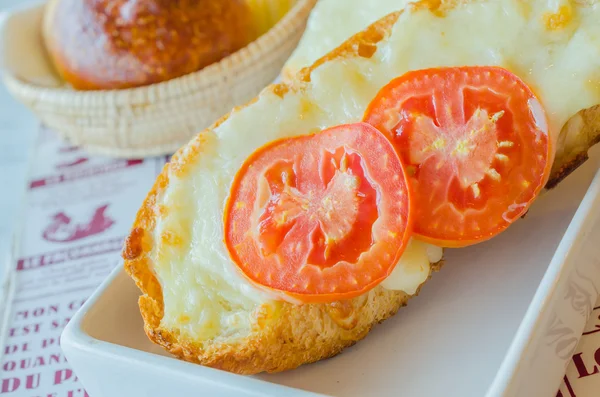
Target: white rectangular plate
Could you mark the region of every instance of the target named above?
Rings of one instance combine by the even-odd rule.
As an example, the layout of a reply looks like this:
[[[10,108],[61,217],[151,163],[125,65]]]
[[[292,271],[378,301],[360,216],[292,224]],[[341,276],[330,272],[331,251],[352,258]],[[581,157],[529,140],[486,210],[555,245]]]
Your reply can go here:
[[[153,396],[308,396],[313,393],[335,396],[555,396],[567,363],[580,335],[592,305],[597,295],[600,272],[600,244],[596,243],[600,234],[600,172],[592,182],[598,168],[596,156],[557,188],[539,198],[525,219],[519,221],[506,232],[491,241],[470,248],[446,251],[446,265],[425,287],[419,296],[393,318],[376,327],[366,339],[334,358],[280,374],[245,377],[182,362],[168,356],[145,337],[137,305],[138,290],[120,268],[104,283],[72,320],[63,334],[62,346],[72,366],[92,397]]]

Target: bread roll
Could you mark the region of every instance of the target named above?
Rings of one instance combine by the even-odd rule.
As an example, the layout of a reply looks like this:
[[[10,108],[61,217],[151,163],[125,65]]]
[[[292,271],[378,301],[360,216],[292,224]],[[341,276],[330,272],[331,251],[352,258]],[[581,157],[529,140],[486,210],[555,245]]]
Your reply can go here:
[[[246,0],[246,2],[250,8],[256,28],[257,35],[261,35],[265,33],[281,19],[291,8],[294,4],[296,0]]]
[[[80,90],[121,89],[142,86],[172,79],[202,69],[247,45],[255,35],[247,4],[241,0],[50,0],[46,7],[44,18],[43,35],[49,55],[59,75],[74,88]]]

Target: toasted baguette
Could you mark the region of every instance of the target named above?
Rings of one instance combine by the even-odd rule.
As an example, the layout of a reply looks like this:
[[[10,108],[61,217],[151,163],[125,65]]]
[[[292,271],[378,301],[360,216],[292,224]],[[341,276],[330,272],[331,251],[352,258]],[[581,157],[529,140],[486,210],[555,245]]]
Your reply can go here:
[[[169,175],[186,171],[198,156],[202,155],[203,137],[201,133],[174,156],[170,164],[166,165],[146,199],[136,218],[132,231],[126,242],[123,253],[125,268],[142,292],[139,303],[148,337],[177,357],[192,362],[241,374],[253,374],[261,372],[278,372],[333,356],[365,337],[374,325],[392,316],[414,296],[403,292],[387,290],[380,286],[366,294],[351,300],[324,304],[296,305],[282,301],[258,311],[252,333],[236,338],[218,338],[202,341],[195,340],[176,329],[165,327],[160,323],[164,313],[162,288],[153,271],[155,259],[152,254],[154,243],[152,233],[155,227],[157,198],[169,185]],[[555,163],[547,187],[554,186],[587,159],[587,150],[600,140],[600,106],[580,112],[569,121],[562,130]],[[376,46],[379,41],[389,36],[392,28],[399,16],[400,12],[389,15],[354,36],[310,67],[303,70],[289,83],[271,85],[266,91],[282,97],[296,90],[310,89],[311,72],[323,64],[333,59],[358,57],[361,49]],[[231,115],[226,115],[209,129],[215,129]],[[441,262],[432,266],[430,274],[443,266]]]

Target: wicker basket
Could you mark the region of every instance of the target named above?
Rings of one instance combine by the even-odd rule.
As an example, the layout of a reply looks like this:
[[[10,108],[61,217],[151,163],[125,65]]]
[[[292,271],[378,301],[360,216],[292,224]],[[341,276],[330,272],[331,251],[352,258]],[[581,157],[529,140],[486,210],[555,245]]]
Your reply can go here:
[[[298,43],[304,30],[309,13],[317,0],[299,0],[292,8],[273,28],[243,49],[200,71],[162,83],[132,89],[101,91],[77,91],[64,87],[50,87],[36,84],[17,77],[12,73],[4,73],[4,81],[9,92],[33,111],[43,123],[74,144],[82,146],[95,153],[119,157],[144,157],[171,153],[184,144],[196,133],[207,127],[234,107],[250,100],[277,77],[283,65]],[[39,40],[39,32],[32,36]]]

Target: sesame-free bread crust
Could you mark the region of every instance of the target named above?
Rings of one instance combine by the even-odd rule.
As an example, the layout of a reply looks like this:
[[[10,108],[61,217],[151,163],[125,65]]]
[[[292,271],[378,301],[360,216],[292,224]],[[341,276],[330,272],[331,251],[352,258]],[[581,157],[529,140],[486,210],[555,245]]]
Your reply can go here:
[[[125,268],[142,292],[139,304],[148,337],[177,357],[192,362],[241,374],[283,371],[333,356],[365,337],[374,326],[392,316],[414,296],[403,292],[387,290],[379,286],[362,296],[350,300],[325,304],[294,305],[286,302],[279,302],[274,306],[263,305],[257,316],[254,330],[244,337],[231,340],[219,338],[209,341],[197,341],[181,334],[178,329],[169,329],[161,326],[164,309],[161,286],[153,272],[153,259],[150,255],[153,246],[156,200],[169,184],[169,174],[183,172],[202,154],[203,133],[202,132],[185,147],[181,149],[165,167],[138,213],[131,233],[126,241],[123,253]],[[548,185],[552,188],[585,160],[588,149],[600,139],[600,108],[596,107],[580,112],[563,128],[555,163]],[[284,96],[290,91],[306,89],[312,70],[333,59],[368,56],[382,39],[388,36],[400,13],[390,14],[356,35],[286,83],[272,85],[266,89],[280,96]],[[442,266],[441,262],[432,265],[430,275]],[[215,128],[230,116],[225,116],[210,128]]]
[[[49,56],[60,76],[74,88],[80,90],[121,89],[142,86],[165,81],[197,71],[235,52],[249,43],[256,36],[249,8],[244,0],[215,1],[211,0],[182,1],[162,0],[50,0],[45,7],[42,33]]]

